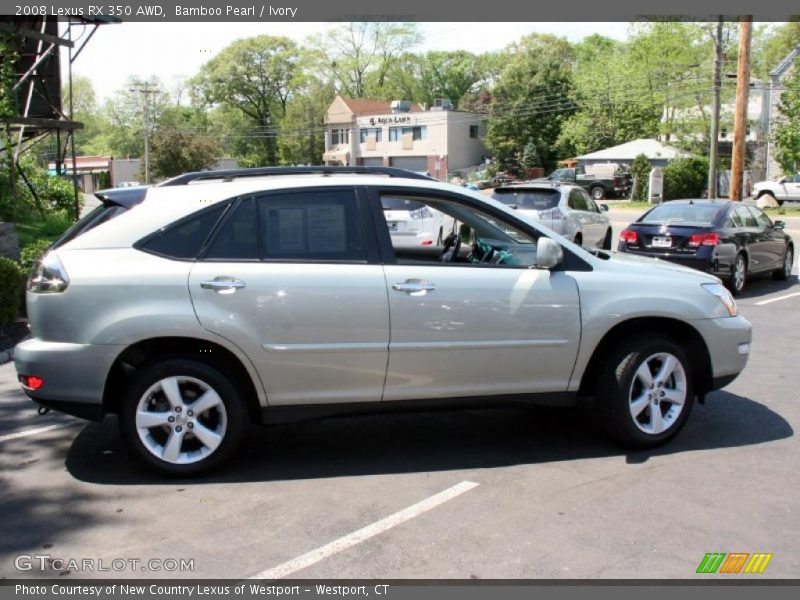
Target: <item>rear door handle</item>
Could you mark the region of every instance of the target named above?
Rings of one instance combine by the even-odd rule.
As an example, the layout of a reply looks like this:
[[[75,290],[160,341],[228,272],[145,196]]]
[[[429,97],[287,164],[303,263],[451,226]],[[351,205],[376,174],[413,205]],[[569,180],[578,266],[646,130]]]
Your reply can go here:
[[[392,285],[392,288],[397,291],[404,292],[410,295],[423,295],[430,291],[436,290],[436,286],[434,283],[418,279],[409,279],[404,282],[396,283]]]
[[[224,276],[220,276],[208,281],[204,281],[200,283],[201,288],[215,291],[219,293],[234,293],[237,289],[247,287],[245,282],[234,277]]]

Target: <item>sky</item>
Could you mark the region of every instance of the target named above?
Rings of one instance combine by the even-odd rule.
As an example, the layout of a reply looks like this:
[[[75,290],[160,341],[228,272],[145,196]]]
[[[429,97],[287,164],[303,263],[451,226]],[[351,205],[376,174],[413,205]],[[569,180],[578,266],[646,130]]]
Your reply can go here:
[[[117,90],[125,88],[128,77],[134,75],[144,78],[156,75],[171,89],[182,79],[190,77],[198,72],[202,65],[235,40],[262,34],[287,36],[300,43],[309,35],[324,31],[332,25],[328,23],[190,23],[184,22],[162,23],[123,23],[100,26],[75,62],[72,73],[90,78],[99,102],[110,96]],[[595,33],[622,40],[627,38],[629,23],[451,23],[424,23],[420,25],[425,41],[415,50],[466,50],[477,53],[501,49],[524,35],[535,32],[556,34],[574,42]],[[76,38],[82,34],[79,27],[74,33]]]

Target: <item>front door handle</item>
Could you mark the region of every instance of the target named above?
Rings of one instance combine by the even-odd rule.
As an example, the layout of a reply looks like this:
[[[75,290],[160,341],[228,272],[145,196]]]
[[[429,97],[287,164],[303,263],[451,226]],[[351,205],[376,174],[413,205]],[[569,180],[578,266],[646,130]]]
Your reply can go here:
[[[247,287],[245,282],[234,277],[224,276],[220,276],[208,281],[202,281],[200,284],[201,288],[215,291],[219,293],[228,294],[234,293],[237,289]]]
[[[436,286],[434,283],[418,279],[409,279],[404,282],[396,283],[392,285],[393,290],[404,292],[410,295],[423,295],[430,291],[436,290]]]

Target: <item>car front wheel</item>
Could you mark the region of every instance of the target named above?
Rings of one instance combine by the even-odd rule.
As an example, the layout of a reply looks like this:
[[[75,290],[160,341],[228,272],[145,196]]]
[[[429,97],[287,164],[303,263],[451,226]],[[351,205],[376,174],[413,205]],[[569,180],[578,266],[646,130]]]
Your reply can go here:
[[[240,392],[223,374],[208,364],[188,359],[170,359],[145,365],[137,375],[119,413],[119,424],[125,446],[147,466],[161,473],[176,476],[194,476],[217,467],[232,455],[239,446],[245,431],[247,420]]]
[[[609,435],[624,446],[636,448],[650,448],[664,443],[676,435],[685,423],[692,409],[694,398],[689,362],[683,349],[666,336],[628,337],[611,351],[604,362],[597,383],[596,393],[599,416]]]

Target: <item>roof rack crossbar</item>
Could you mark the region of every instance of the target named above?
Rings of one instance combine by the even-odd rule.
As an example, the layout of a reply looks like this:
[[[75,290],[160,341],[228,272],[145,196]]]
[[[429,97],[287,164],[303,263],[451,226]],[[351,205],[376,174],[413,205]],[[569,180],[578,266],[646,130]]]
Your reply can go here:
[[[241,178],[254,177],[312,174],[326,175],[349,174],[363,174],[384,175],[389,177],[398,178],[433,180],[433,178],[427,175],[394,167],[352,166],[308,166],[306,167],[264,167],[195,172],[183,174],[163,182],[158,186],[170,186],[185,185],[195,181],[223,179],[229,181]]]

